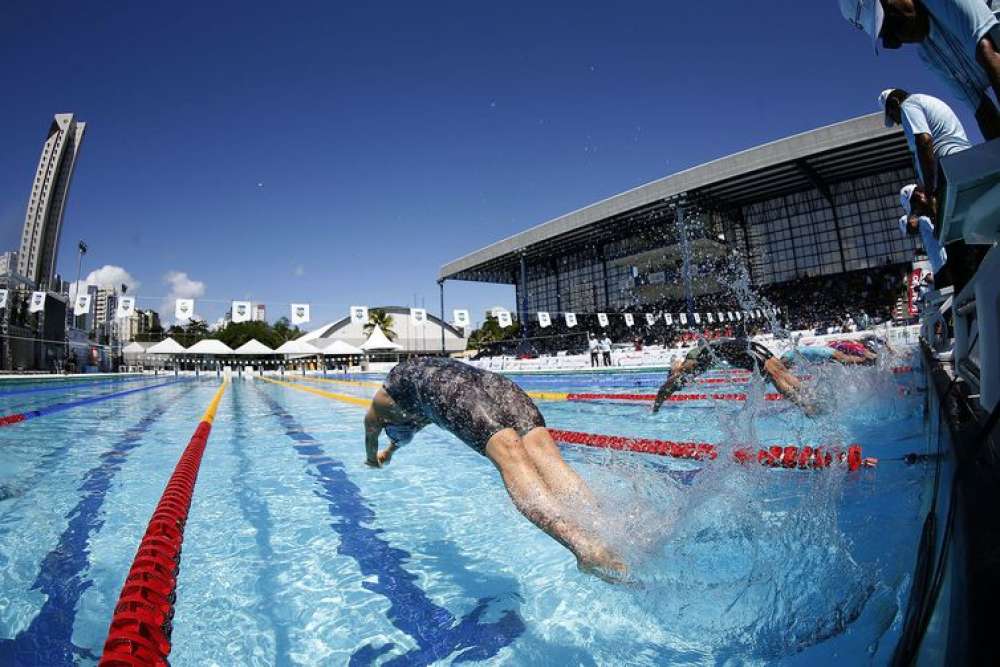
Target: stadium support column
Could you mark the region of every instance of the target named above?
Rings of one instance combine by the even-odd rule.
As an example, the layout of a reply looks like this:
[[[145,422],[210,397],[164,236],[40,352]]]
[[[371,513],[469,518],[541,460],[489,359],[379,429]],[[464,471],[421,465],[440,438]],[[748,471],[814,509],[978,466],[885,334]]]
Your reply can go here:
[[[841,272],[847,272],[839,215],[833,195],[828,185],[806,160],[802,159],[796,161],[796,166],[817,189],[826,201],[830,207],[837,243],[840,260],[840,264]]]
[[[444,294],[444,279],[438,280],[440,300],[440,320],[441,342],[441,350],[442,354],[446,354],[445,337],[445,317]]]
[[[520,280],[519,284],[520,290],[518,307],[521,329],[521,336],[522,340],[526,338],[527,334],[527,278],[526,255],[521,252],[520,259]]]
[[[677,206],[675,213],[675,219],[681,243],[683,263],[682,270],[684,282],[687,316],[689,323],[694,323],[694,311],[691,270],[691,249],[686,226],[685,211],[685,205],[682,203]]]

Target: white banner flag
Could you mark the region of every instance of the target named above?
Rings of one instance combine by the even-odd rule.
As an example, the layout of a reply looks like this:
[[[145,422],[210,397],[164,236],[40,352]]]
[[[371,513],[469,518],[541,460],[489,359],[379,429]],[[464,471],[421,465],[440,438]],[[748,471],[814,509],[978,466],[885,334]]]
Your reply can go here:
[[[470,322],[470,315],[468,310],[464,309],[453,310],[453,324],[457,327],[465,328],[469,326]]]
[[[762,311],[760,309],[756,309],[758,310],[755,310],[756,319],[762,319],[763,317]]]
[[[655,314],[651,313],[647,313],[646,312],[645,317],[647,324],[651,326],[656,322],[656,318]]]
[[[32,313],[40,312],[44,310],[46,294],[44,291],[36,291],[32,293],[29,308],[29,312]]]
[[[290,305],[290,312],[291,314],[290,321],[292,325],[296,325],[310,322],[310,304],[302,304],[294,303]]]
[[[725,317],[723,312],[718,312],[717,315],[717,321],[721,323],[725,321]]]
[[[714,318],[712,312],[707,312],[706,315],[707,322],[710,324],[714,324]]]
[[[634,318],[633,314],[629,313],[624,313],[624,320],[628,328],[634,326]]]
[[[427,318],[427,313],[425,308],[410,308],[410,318],[411,322],[414,327],[422,327],[426,324]]]
[[[350,306],[350,312],[351,322],[354,324],[364,325],[368,323],[369,319],[369,315],[367,306]]]
[[[177,299],[175,303],[175,319],[180,320],[190,320],[194,314],[194,299]]]
[[[577,324],[577,320],[576,313],[568,312],[564,315],[567,328],[574,328]]]
[[[548,328],[551,324],[551,320],[550,313],[542,311],[544,312],[538,312],[537,316],[540,328]]]
[[[78,317],[81,315],[85,315],[90,312],[90,294],[77,294],[76,300],[73,304],[73,314]]]
[[[742,321],[742,314],[740,311],[736,311],[735,314],[737,321]]]
[[[597,315],[598,321],[601,327],[605,328],[609,325],[609,321],[608,317],[606,313],[598,313]]]
[[[688,321],[687,319],[687,315],[684,313],[680,313],[682,314],[679,314],[680,321],[682,325],[687,325]]]
[[[119,298],[116,314],[116,319],[122,319],[130,317],[135,313],[135,297],[129,297],[123,296]]]
[[[665,316],[665,321],[667,325],[673,325],[673,321],[672,314],[670,313],[665,313],[664,318]]]
[[[512,316],[510,311],[498,309],[494,311],[494,313],[497,319],[498,323],[501,328],[509,328],[512,324]]]
[[[251,302],[247,301],[233,301],[231,308],[231,319],[233,323],[239,323],[246,322],[251,320],[252,306]]]
[[[736,318],[735,317],[733,313],[734,312],[728,311],[727,314],[729,321],[735,321]]]
[[[0,289],[0,309],[6,308],[8,291],[7,289]]]

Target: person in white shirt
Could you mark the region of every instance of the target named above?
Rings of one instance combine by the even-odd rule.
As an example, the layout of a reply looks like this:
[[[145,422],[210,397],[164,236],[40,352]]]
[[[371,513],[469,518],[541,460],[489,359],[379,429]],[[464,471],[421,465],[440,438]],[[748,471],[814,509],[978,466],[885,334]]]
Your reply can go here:
[[[1000,114],[989,94],[990,87],[1000,98],[1000,23],[997,18],[1000,7],[1000,0],[838,0],[843,17],[871,37],[876,47],[880,39],[884,48],[896,49],[905,44],[917,44],[919,56],[958,99],[962,99],[975,113],[980,130],[987,139],[1000,138]]]
[[[910,236],[920,235],[922,244],[931,264],[933,275],[937,277],[947,261],[947,253],[935,236],[935,229],[930,217],[931,209],[929,198],[923,189],[916,184],[910,184],[900,190],[900,203],[905,213],[899,220],[899,226],[901,233]]]
[[[588,334],[588,345],[590,354],[591,366],[595,367],[599,366],[599,342],[593,334]]]
[[[896,124],[901,124],[916,162],[917,172],[924,190],[931,199],[931,206],[935,205],[939,183],[938,162],[941,158],[966,150],[972,146],[960,121],[949,106],[937,98],[922,94],[911,94],[901,89],[887,89],[882,92],[878,99],[880,106],[884,109],[886,126],[891,127]]]
[[[611,361],[612,341],[606,333],[600,342],[600,349],[603,359],[603,364],[607,367],[611,367]]]

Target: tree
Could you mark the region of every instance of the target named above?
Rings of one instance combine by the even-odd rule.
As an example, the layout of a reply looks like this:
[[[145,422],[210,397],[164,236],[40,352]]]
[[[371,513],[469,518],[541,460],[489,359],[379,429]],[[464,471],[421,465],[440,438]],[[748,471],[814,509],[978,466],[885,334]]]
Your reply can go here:
[[[248,321],[250,322],[232,323],[213,333],[211,337],[219,340],[234,349],[254,339],[273,349],[278,347],[285,341],[280,339],[272,327],[263,321]]]
[[[280,341],[279,345],[290,340],[296,339],[304,333],[297,326],[291,327],[287,317],[281,317],[273,324],[272,328],[275,335]]]
[[[512,326],[505,329],[500,326],[497,319],[492,316],[488,316],[486,320],[480,328],[473,331],[470,335],[468,341],[468,349],[481,349],[495,343],[513,340],[520,336],[520,323],[515,321]]]
[[[396,335],[393,329],[394,325],[394,318],[383,309],[373,309],[369,311],[369,321],[364,325],[363,330],[366,336],[370,336],[376,326],[379,327],[390,341],[395,341]]]

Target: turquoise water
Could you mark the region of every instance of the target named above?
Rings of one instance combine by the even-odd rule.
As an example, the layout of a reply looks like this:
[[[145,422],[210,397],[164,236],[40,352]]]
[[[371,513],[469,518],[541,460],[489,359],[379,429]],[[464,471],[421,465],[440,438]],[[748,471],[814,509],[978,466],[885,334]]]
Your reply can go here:
[[[805,472],[745,467],[722,458],[706,466],[646,456],[567,447],[564,454],[602,499],[603,513],[590,520],[627,557],[639,586],[620,588],[577,572],[573,556],[516,513],[490,463],[438,428],[427,428],[381,471],[364,467],[361,408],[258,380],[238,380],[226,391],[208,444],[186,530],[170,656],[173,665],[296,664],[423,664],[461,662],[520,665],[576,664],[755,663],[806,665],[888,661],[899,627],[919,532],[919,513],[930,470],[887,460],[926,448],[917,376],[866,369],[810,369],[817,392],[832,406],[829,415],[811,421],[789,406],[755,399],[770,389],[759,384],[719,390],[751,392],[751,401],[671,405],[654,417],[643,404],[540,402],[549,426],[586,432],[714,442],[727,451],[734,443],[862,445],[866,455],[884,459],[875,470]],[[0,428],[0,483],[9,491],[0,502],[0,664],[93,664],[99,654],[124,576],[165,482],[218,385],[213,379],[180,383]],[[529,390],[632,391],[592,376],[517,377]],[[0,398],[4,414],[69,399],[69,391]],[[317,389],[367,397],[371,388],[311,382]],[[76,397],[109,390],[73,389]],[[613,376],[626,386],[638,376]]]

